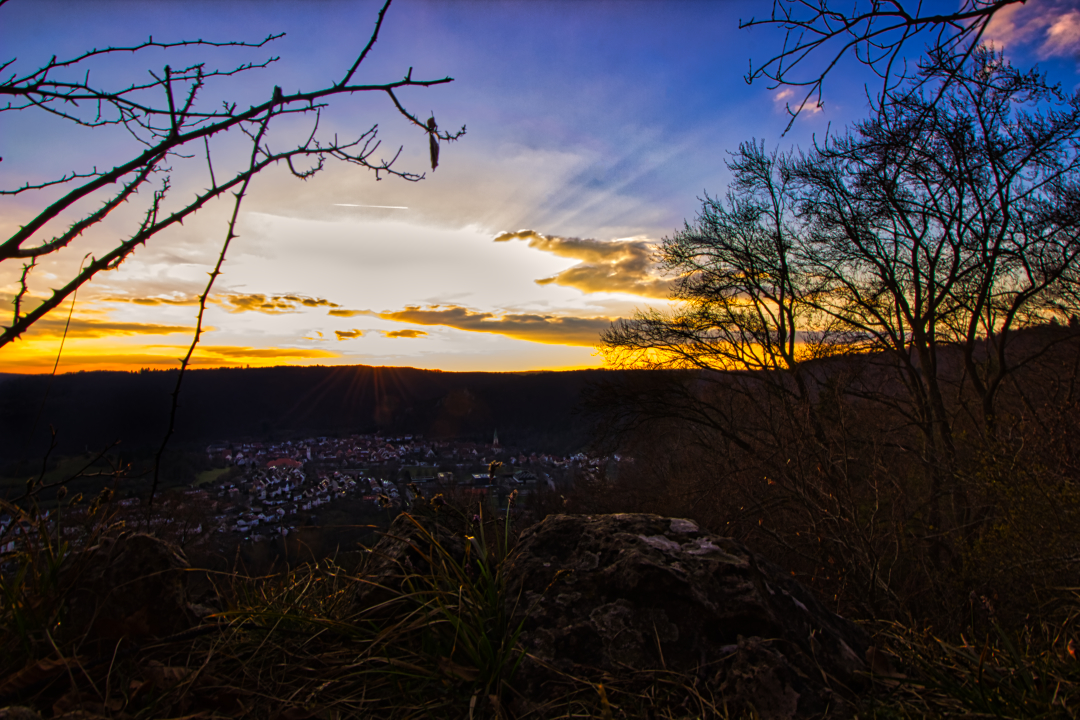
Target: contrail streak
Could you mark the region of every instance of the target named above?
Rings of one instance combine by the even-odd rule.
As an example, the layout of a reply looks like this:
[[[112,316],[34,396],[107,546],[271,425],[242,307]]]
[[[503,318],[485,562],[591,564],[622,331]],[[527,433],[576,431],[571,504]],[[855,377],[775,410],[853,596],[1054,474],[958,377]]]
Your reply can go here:
[[[405,206],[388,206],[370,205],[366,205],[343,203],[334,203],[335,206],[350,207],[372,208],[387,209],[410,209]]]

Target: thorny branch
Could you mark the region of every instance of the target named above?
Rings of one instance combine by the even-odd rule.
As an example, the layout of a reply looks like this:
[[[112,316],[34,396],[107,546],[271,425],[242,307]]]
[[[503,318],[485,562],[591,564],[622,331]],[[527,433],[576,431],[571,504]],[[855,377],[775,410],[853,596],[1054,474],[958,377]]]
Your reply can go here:
[[[466,131],[445,132],[423,123],[401,103],[397,93],[403,88],[436,86],[452,82],[452,78],[413,80],[411,67],[403,79],[385,83],[357,83],[357,73],[376,41],[391,0],[386,0],[365,46],[336,83],[288,94],[276,86],[265,101],[242,110],[240,102],[228,101],[207,108],[197,100],[214,83],[270,66],[278,57],[242,63],[230,69],[211,69],[203,62],[179,69],[166,65],[162,73],[149,72],[151,80],[110,88],[91,79],[92,61],[119,55],[136,55],[148,49],[168,50],[177,48],[260,49],[284,35],[271,35],[258,42],[193,40],[162,42],[151,37],[143,43],[94,49],[67,59],[53,59],[27,73],[17,71],[17,57],[0,63],[0,112],[37,111],[57,116],[83,128],[121,126],[145,148],[108,169],[72,170],[56,178],[30,178],[13,188],[0,188],[0,194],[42,199],[41,210],[17,223],[15,232],[0,241],[0,270],[23,261],[10,322],[0,331],[0,347],[12,342],[98,273],[116,267],[155,235],[183,221],[225,193],[247,188],[250,179],[270,166],[285,162],[294,176],[305,180],[321,170],[329,157],[373,170],[377,180],[388,174],[413,182],[425,175],[396,169],[400,148],[388,160],[375,157],[380,145],[374,124],[354,139],[318,138],[320,114],[333,97],[385,92],[398,112],[433,141],[455,141]],[[61,286],[42,298],[32,292],[31,277],[44,258],[61,260],[118,208],[135,200],[156,176],[155,188],[146,202],[141,221],[104,253],[94,255],[85,267],[61,280]],[[241,132],[260,141],[252,165],[231,171],[213,163],[211,145]],[[205,157],[208,185],[191,199],[172,201],[172,164]],[[276,117],[311,115],[311,133],[287,150],[271,150],[265,140]],[[80,210],[88,200],[102,203],[93,211]],[[51,226],[64,221],[66,229],[50,232]],[[310,165],[297,167],[296,161],[307,158]]]
[[[153,504],[159,482],[161,461],[165,450],[174,431],[181,387],[186,371],[189,366],[194,352],[201,338],[206,305],[215,281],[219,276],[232,240],[237,236],[235,232],[241,206],[254,173],[247,176],[234,196],[234,203],[225,238],[214,268],[210,274],[204,290],[199,297],[196,327],[191,343],[183,359],[172,394],[168,428],[155,455],[151,489],[147,504],[146,524],[149,529],[152,516]],[[265,152],[260,145],[268,130],[272,115],[268,116],[260,125],[252,140],[252,150],[248,166],[249,170],[257,166],[260,158]]]

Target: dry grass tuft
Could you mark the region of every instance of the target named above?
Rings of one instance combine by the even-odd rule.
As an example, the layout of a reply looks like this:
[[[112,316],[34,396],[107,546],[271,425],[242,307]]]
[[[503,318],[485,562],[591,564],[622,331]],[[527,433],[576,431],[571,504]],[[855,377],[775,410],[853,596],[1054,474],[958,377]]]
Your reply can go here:
[[[140,643],[124,638],[107,654],[90,657],[78,653],[79,643],[61,644],[50,628],[64,616],[62,588],[53,581],[69,547],[44,543],[5,557],[0,705],[27,703],[48,716],[78,711],[109,719],[268,717],[273,720],[360,718],[592,718],[604,720],[758,717],[730,710],[708,672],[684,674],[663,670],[561,674],[542,705],[517,695],[513,680],[526,654],[519,646],[514,599],[507,597],[501,569],[513,552],[514,535],[508,520],[475,516],[442,506],[419,511],[439,514],[440,522],[457,522],[466,538],[464,557],[455,557],[416,521],[427,570],[377,578],[367,573],[367,561],[352,569],[330,560],[305,564],[262,577],[248,577],[236,572],[211,574],[219,605],[197,626],[168,638]],[[894,659],[875,663],[875,693],[856,708],[859,718],[1075,718],[1080,704],[1080,591],[1063,591],[1064,600],[1016,636],[987,621],[982,637],[947,641],[897,623],[877,626],[878,642]],[[379,582],[382,593],[364,593]]]

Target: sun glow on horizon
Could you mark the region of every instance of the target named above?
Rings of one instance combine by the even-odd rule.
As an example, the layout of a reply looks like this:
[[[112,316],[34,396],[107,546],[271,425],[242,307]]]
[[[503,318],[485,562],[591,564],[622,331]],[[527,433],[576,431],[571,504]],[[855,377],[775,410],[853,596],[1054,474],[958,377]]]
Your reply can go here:
[[[293,362],[282,362],[288,352],[272,357],[256,356],[248,357],[242,352],[250,348],[234,348],[239,354],[227,361],[222,358],[196,354],[188,368],[195,370],[330,366],[353,367],[358,366],[413,369],[451,373],[477,372],[504,373],[566,372],[585,370],[610,369],[602,362],[501,369],[473,369],[458,367],[437,367],[420,364],[395,364],[375,365],[329,355],[299,359]],[[172,353],[163,354],[134,352],[109,352],[108,348],[93,352],[63,353],[56,371],[60,374],[103,371],[108,372],[135,372],[141,370],[177,370],[186,348],[175,346]],[[47,375],[52,373],[56,357],[55,352],[50,355],[45,353],[28,354],[16,365],[4,365],[0,373],[16,375]]]
[[[762,37],[739,29],[732,19],[758,2],[658,4],[646,10],[603,3],[395,3],[363,68],[376,80],[398,77],[410,67],[459,80],[399,98],[411,112],[432,113],[442,128],[468,127],[460,142],[444,143],[437,171],[431,166],[428,130],[402,117],[387,99],[332,102],[321,116],[320,132],[352,137],[375,124],[384,154],[422,183],[375,176],[352,163],[331,163],[302,183],[282,164],[260,174],[244,201],[228,255],[205,308],[204,333],[191,365],[198,368],[328,364],[491,372],[557,371],[618,366],[599,346],[611,324],[670,306],[675,278],[656,256],[661,243],[699,210],[702,191],[717,196],[728,185],[727,152],[752,138],[769,146],[809,147],[820,134],[866,116],[866,92],[860,75],[831,87],[827,104],[810,108],[788,129],[788,90],[747,83],[733,68],[762,53]],[[221,200],[141,245],[133,255],[81,287],[71,306],[66,301],[0,352],[0,374],[178,368],[191,342],[200,298],[228,227],[232,201]],[[267,14],[243,3],[146,3],[106,0],[64,4],[64,13],[42,13],[35,3],[7,3],[0,38],[21,72],[86,50],[163,36],[252,40],[285,31],[267,51],[280,59],[235,86],[222,76],[213,91],[246,104],[275,88],[320,87],[328,68],[348,68],[355,59],[356,21],[373,22],[375,7],[361,2],[341,8],[286,1]],[[125,157],[133,140],[121,126],[72,127],[29,111],[7,113],[0,187],[9,189],[108,166]],[[97,257],[143,217],[134,197],[110,213],[108,221],[74,238],[64,259],[43,257],[23,283],[22,258],[12,257],[0,275],[0,325],[9,325],[14,300],[21,295],[23,313],[64,285],[87,253]],[[1077,15],[1067,0],[1004,9],[987,35],[1047,64],[1069,84],[1076,80]],[[0,231],[13,234],[50,204],[51,186],[33,200],[25,193],[0,197]],[[139,54],[99,68],[105,86],[161,67],[165,56]],[[263,59],[264,49],[185,49],[210,68]],[[206,187],[200,149],[188,171],[177,160],[172,198]],[[205,148],[223,163],[247,155],[247,140],[220,137]],[[58,238],[82,215],[54,218]],[[671,365],[670,357],[652,356],[642,364]],[[671,113],[672,97],[693,98]]]

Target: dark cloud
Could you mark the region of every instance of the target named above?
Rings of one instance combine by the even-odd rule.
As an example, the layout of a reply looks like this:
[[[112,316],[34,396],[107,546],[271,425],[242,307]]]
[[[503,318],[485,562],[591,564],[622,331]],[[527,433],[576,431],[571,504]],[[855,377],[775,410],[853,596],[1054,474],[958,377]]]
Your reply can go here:
[[[536,280],[539,285],[554,284],[575,288],[585,293],[608,292],[619,292],[654,298],[668,298],[670,293],[671,281],[660,276],[659,268],[654,261],[654,246],[645,240],[602,241],[593,239],[571,238],[544,235],[531,230],[522,230],[515,232],[504,232],[494,238],[495,243],[513,240],[526,240],[530,247],[562,257],[580,260],[578,264],[552,277]]]
[[[217,295],[215,301],[225,306],[229,311],[234,313],[255,311],[270,314],[292,313],[303,307],[315,308],[319,307],[340,308],[338,304],[322,298],[313,298],[304,296],[288,294],[278,295],[268,295],[256,293],[250,294],[234,294]]]
[[[318,298],[299,297],[297,296],[287,295],[282,297],[292,302],[298,303],[306,307],[327,307],[336,308],[341,306],[326,299]]]
[[[424,308],[417,306],[407,306],[403,310],[377,313],[380,319],[429,326],[439,325],[467,331],[499,334],[518,339],[547,344],[593,346],[598,345],[600,333],[609,327],[613,319],[605,317],[581,317],[509,313],[498,315],[487,312],[476,312],[460,306],[431,306]]]
[[[359,329],[353,329],[344,331],[336,330],[334,331],[339,341],[347,339],[351,339],[358,338],[363,336],[363,331]]]
[[[427,336],[428,332],[409,329],[402,329],[404,330],[388,331],[384,331],[383,334],[385,338],[414,338]]]

